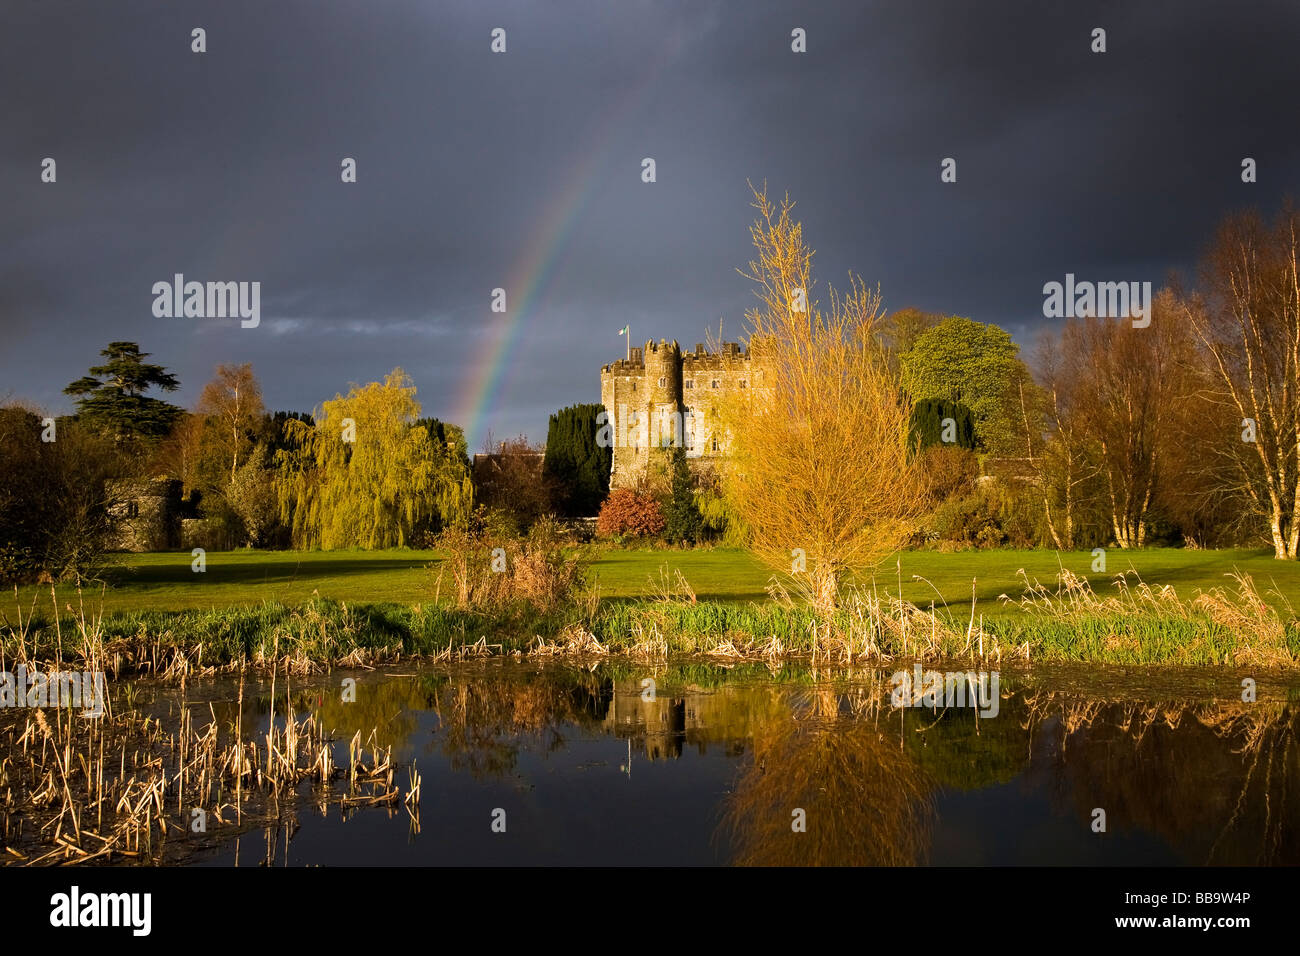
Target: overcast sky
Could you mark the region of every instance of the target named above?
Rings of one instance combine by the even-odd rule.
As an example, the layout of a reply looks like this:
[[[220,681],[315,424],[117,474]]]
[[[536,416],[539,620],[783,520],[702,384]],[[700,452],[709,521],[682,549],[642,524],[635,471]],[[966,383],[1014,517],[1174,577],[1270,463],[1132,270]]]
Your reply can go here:
[[[666,336],[692,347],[712,326],[734,339],[753,294],[736,269],[748,260],[749,179],[791,193],[813,248],[820,289],[854,271],[880,286],[887,309],[911,305],[1004,325],[1027,350],[1044,324],[1042,285],[1072,272],[1081,279],[1162,281],[1171,269],[1189,269],[1224,212],[1246,204],[1273,212],[1286,194],[1300,196],[1300,2],[833,2],[537,0],[226,0],[174,2],[0,0],[0,399],[23,398],[58,412],[72,409],[62,392],[111,340],[135,340],[183,381],[175,400],[190,405],[218,362],[252,362],[270,408],[304,410],[401,365],[415,381],[425,412],[470,427],[474,450],[487,435],[544,438],[547,414],[566,404],[599,400],[599,367],[625,351],[617,330],[630,323],[634,344]],[[261,282],[261,326],[245,330],[236,319],[154,317],[152,286],[178,273],[188,280]],[[943,158],[957,159],[957,183],[940,183]],[[1258,161],[1258,183],[1241,182],[1242,158]],[[357,183],[341,183],[342,158],[357,159]],[[1091,53],[1093,27],[1105,28],[1107,53]],[[192,53],[192,28],[205,28],[207,53]],[[791,52],[792,29],[806,30],[807,53]],[[506,53],[490,51],[494,27],[506,29]],[[490,311],[495,287],[506,289],[507,313]],[[657,182],[642,183],[642,158],[655,159]],[[40,181],[44,158],[56,159],[57,182]]]

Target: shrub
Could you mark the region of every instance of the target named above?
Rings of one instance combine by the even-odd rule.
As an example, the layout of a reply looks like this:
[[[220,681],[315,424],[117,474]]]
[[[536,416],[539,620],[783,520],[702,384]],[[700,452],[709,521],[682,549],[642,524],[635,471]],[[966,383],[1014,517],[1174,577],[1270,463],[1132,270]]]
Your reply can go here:
[[[703,531],[703,518],[695,500],[694,482],[687,463],[684,448],[678,447],[673,450],[671,472],[672,476],[670,493],[664,503],[664,535],[666,540],[673,543],[692,544],[698,541]]]
[[[936,510],[933,517],[933,528],[941,540],[965,546],[989,547],[1000,543],[1001,530],[991,501],[982,488],[972,493],[951,498],[943,502]]]
[[[589,556],[585,550],[572,550],[566,547],[567,536],[564,528],[552,517],[544,516],[535,522],[527,537],[508,550],[509,591],[512,597],[522,600],[545,613],[572,603],[586,587],[586,572]]]
[[[430,544],[446,553],[437,569],[434,597],[441,596],[444,576],[449,574],[455,591],[454,602],[458,608],[480,608],[501,604],[506,595],[506,576],[495,569],[500,566],[497,548],[502,548],[507,538],[496,525],[496,514],[480,504],[463,524],[452,525],[430,538]]]
[[[665,520],[659,503],[654,496],[629,489],[620,489],[611,492],[601,509],[597,521],[597,533],[604,537],[619,536],[641,537],[656,536],[664,532]]]
[[[448,528],[433,540],[446,555],[437,572],[436,588],[439,596],[445,575],[450,574],[456,606],[463,609],[489,610],[524,605],[543,612],[549,612],[574,603],[586,587],[586,567],[591,559],[586,548],[570,549],[565,529],[549,515],[537,519],[526,538],[503,533],[499,523],[500,515],[480,506],[465,525]]]
[[[104,554],[112,546],[113,524],[108,511],[107,480],[128,476],[138,464],[127,450],[129,443],[117,443],[69,418],[57,420],[57,441],[42,442],[43,417],[25,407],[10,405],[0,409],[0,580],[30,581],[44,574],[58,580],[94,580],[108,562]]]
[[[974,488],[979,472],[978,456],[968,448],[951,445],[932,445],[921,451],[922,469],[928,497],[938,505],[951,498],[969,495]]]
[[[984,480],[969,493],[948,499],[937,508],[931,520],[933,530],[941,540],[968,547],[994,548],[1008,545],[1021,548],[1038,546],[1043,538],[1040,515],[1034,508],[1030,495],[998,481]]]
[[[249,547],[267,547],[271,542],[279,521],[279,511],[274,482],[274,473],[267,467],[260,448],[241,465],[226,489],[226,502],[241,523],[245,542]]]

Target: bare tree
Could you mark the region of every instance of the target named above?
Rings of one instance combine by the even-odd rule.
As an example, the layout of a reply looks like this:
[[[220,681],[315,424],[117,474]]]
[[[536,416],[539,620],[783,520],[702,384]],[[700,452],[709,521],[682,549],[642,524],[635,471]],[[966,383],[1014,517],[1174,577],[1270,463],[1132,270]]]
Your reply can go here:
[[[161,475],[167,475],[181,479],[187,488],[192,488],[197,484],[204,426],[204,416],[198,414],[186,412],[179,416],[165,439],[160,443],[152,461],[152,470]]]
[[[753,190],[759,217],[750,230],[758,256],[742,274],[756,283],[759,305],[746,314],[748,337],[755,368],[753,386],[725,395],[719,409],[730,458],[722,479],[726,495],[750,535],[751,547],[770,565],[788,573],[821,612],[837,606],[841,582],[848,573],[872,566],[905,542],[925,504],[921,468],[907,448],[910,405],[878,339],[881,310],[879,294],[851,275],[847,293],[830,292],[827,312],[812,297],[811,251],[791,213],[794,204],[787,198],[777,207],[761,189]]]
[[[260,386],[253,373],[251,364],[217,365],[214,378],[203,388],[197,407],[199,414],[216,420],[219,424],[220,443],[224,456],[230,460],[230,481],[234,482],[238,468],[241,451],[252,444],[250,434],[265,412]]]
[[[1042,412],[1048,433],[1048,440],[1040,446],[1040,455],[1034,463],[1040,475],[1040,485],[1048,530],[1057,548],[1073,550],[1080,544],[1080,509],[1090,485],[1101,474],[1094,457],[1089,454],[1089,442],[1079,414],[1079,392],[1081,385],[1077,377],[1077,363],[1066,362],[1058,342],[1052,336],[1044,336],[1039,345],[1037,361],[1042,398]]]
[[[940,313],[927,312],[913,307],[907,307],[888,314],[881,320],[878,337],[889,353],[892,362],[896,365],[899,357],[910,350],[922,334],[942,323],[946,316]]]
[[[1152,305],[1150,325],[1143,328],[1134,327],[1128,319],[1087,318],[1072,321],[1064,328],[1062,349],[1068,377],[1074,384],[1074,403],[1081,413],[1079,423],[1083,436],[1095,446],[1097,459],[1106,481],[1112,535],[1120,548],[1142,548],[1147,542],[1148,520],[1187,384],[1187,370],[1194,359],[1193,343],[1184,326],[1172,293],[1163,289]]]
[[[1252,460],[1243,454],[1240,419],[1226,395],[1205,350],[1198,348],[1193,364],[1188,368],[1173,423],[1173,431],[1156,496],[1160,509],[1181,531],[1185,545],[1218,547],[1244,543],[1255,544],[1267,538],[1265,523],[1243,488],[1243,463],[1250,465]]]
[[[1241,441],[1236,443],[1231,481],[1244,493],[1254,512],[1267,523],[1276,558],[1295,561],[1300,543],[1300,499],[1297,495],[1297,476],[1300,472],[1300,276],[1296,270],[1300,253],[1300,214],[1289,202],[1270,227],[1253,211],[1230,216],[1222,225],[1202,265],[1202,295],[1184,301],[1183,309],[1214,371],[1223,401],[1240,417]]]
[[[525,435],[497,444],[490,432],[484,444],[485,451],[474,458],[473,475],[476,501],[489,508],[493,508],[511,516],[520,531],[526,532],[541,517],[552,512],[552,500],[556,497],[552,482],[544,472],[544,446],[530,442]]]

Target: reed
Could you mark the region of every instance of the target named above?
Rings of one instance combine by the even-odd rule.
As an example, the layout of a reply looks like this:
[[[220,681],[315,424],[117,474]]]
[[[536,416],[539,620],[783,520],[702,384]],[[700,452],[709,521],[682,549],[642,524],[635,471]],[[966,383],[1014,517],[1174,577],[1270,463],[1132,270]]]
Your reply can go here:
[[[1231,573],[1232,586],[1197,589],[1188,601],[1171,586],[1149,586],[1132,571],[1114,576],[1112,594],[1098,595],[1086,579],[1062,569],[1053,589],[1020,573],[1026,586],[1020,599],[1002,598],[1016,605],[1023,615],[1000,622],[1001,633],[1012,643],[1023,642],[1033,649],[1033,659],[1047,661],[1087,661],[1100,663],[1291,667],[1300,659],[1300,646],[1294,613],[1280,594],[1281,611],[1265,602],[1249,574]]]
[[[804,659],[826,664],[906,659],[990,662],[1080,662],[1131,665],[1163,664],[1291,668],[1300,663],[1300,626],[1286,602],[1266,602],[1248,574],[1232,574],[1231,584],[1180,595],[1171,587],[1151,587],[1131,573],[1116,576],[1108,593],[1099,595],[1087,580],[1064,571],[1050,587],[1023,573],[1019,597],[1001,596],[1014,613],[987,620],[980,612],[973,583],[970,606],[917,605],[875,585],[848,590],[834,611],[820,612],[775,589],[768,601],[744,603],[702,600],[682,575],[663,570],[655,598],[630,601],[590,599],[546,609],[526,602],[479,608],[453,608],[435,604],[359,605],[316,599],[294,608],[278,604],[204,611],[148,612],[112,617],[69,608],[44,611],[34,604],[0,620],[0,662],[53,665],[69,659],[113,676],[155,676],[174,681],[249,667],[301,677],[333,667],[373,667],[411,659],[443,661],[497,654],[582,657],[619,655],[638,660],[684,655],[747,660]]]
[[[227,834],[274,819],[281,804],[298,801],[300,784],[311,784],[319,799],[346,807],[403,802],[401,787],[395,785],[391,746],[381,747],[373,730],[364,744],[359,731],[350,748],[347,772],[335,762],[333,737],[310,715],[293,714],[291,687],[283,689],[286,711],[270,718],[265,734],[246,739],[243,734],[241,681],[239,718],[224,732],[210,703],[205,714],[182,699],[177,717],[167,726],[158,718],[130,710],[89,720],[65,707],[27,711],[0,726],[5,757],[0,760],[0,781],[8,796],[0,808],[0,831],[7,856],[22,864],[138,862],[160,863],[195,850],[191,825],[200,810],[210,827],[224,827]],[[406,805],[418,800],[419,775],[411,775],[416,797],[405,796]]]

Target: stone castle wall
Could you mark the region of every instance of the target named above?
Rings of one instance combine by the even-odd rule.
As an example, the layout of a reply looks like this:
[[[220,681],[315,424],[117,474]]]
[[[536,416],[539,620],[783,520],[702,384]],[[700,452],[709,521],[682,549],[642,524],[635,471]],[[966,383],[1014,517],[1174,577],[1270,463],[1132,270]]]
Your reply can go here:
[[[113,523],[113,533],[110,547],[115,550],[138,552],[167,550],[179,545],[182,482],[170,479],[114,480],[107,485],[108,513]]]
[[[762,383],[763,369],[738,343],[724,343],[717,352],[709,352],[699,343],[692,352],[683,352],[676,341],[662,340],[631,349],[631,356],[601,367],[601,396],[615,442],[610,488],[631,487],[646,478],[655,464],[680,440],[694,467],[709,467],[726,456],[726,438],[718,418],[719,404],[738,390],[751,389]]]

